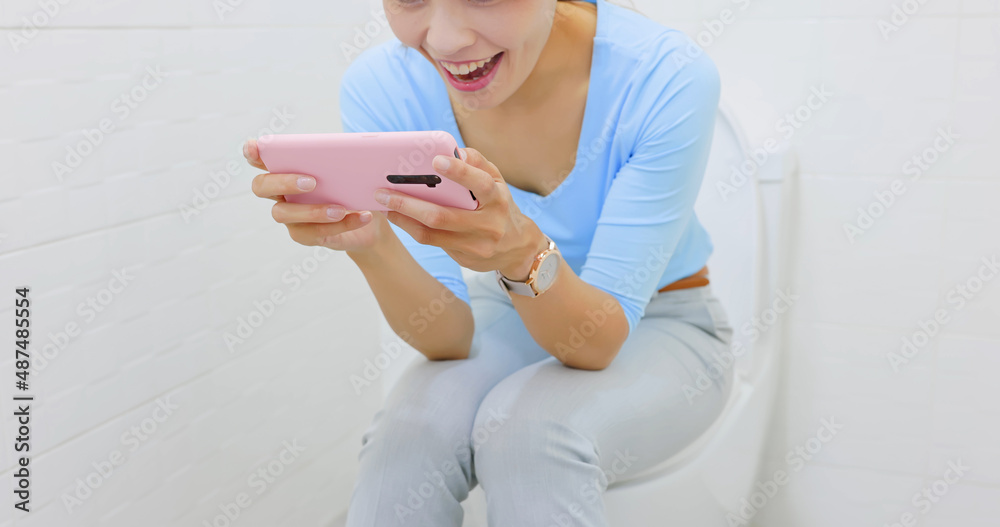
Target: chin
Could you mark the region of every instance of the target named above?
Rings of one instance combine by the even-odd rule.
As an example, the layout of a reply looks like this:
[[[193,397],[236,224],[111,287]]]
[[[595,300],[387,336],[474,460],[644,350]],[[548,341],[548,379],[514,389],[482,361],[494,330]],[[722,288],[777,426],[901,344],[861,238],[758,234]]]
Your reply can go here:
[[[488,110],[494,108],[503,102],[507,98],[491,85],[477,92],[464,92],[448,87],[457,106],[455,109],[456,113],[463,110],[471,112],[482,110]]]

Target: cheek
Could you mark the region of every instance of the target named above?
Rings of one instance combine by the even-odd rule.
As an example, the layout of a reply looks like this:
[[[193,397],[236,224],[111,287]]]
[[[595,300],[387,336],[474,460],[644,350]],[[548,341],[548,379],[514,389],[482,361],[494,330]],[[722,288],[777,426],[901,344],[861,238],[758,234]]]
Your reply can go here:
[[[384,3],[386,18],[390,29],[395,36],[405,45],[416,48],[419,48],[421,44],[421,36],[422,32],[420,28],[422,21],[416,16],[401,9],[395,8],[396,4],[392,1]]]
[[[545,15],[536,11],[521,10],[495,10],[484,13],[475,17],[475,23],[480,39],[484,40],[494,47],[519,54],[525,52],[530,53],[544,46],[547,39],[549,26],[546,22]]]

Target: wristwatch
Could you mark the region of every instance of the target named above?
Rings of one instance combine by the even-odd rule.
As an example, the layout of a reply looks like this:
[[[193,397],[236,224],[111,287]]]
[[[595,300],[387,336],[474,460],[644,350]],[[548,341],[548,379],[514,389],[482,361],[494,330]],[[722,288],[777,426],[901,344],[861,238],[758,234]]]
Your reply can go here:
[[[498,270],[495,271],[497,280],[500,285],[509,295],[512,293],[529,297],[537,297],[550,288],[555,281],[562,257],[555,243],[546,235],[548,247],[536,256],[531,266],[527,280],[523,282],[514,281],[507,278]]]

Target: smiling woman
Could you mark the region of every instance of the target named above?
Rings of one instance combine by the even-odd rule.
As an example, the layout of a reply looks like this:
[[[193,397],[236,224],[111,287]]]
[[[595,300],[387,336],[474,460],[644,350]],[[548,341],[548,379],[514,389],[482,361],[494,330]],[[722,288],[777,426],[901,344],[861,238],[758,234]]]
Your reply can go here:
[[[730,374],[720,376],[694,403],[681,393],[705,363],[726,349],[732,331],[708,284],[705,264],[713,246],[693,211],[712,138],[719,93],[718,73],[707,56],[690,57],[688,37],[605,0],[578,2],[547,0],[384,0],[388,22],[397,39],[366,51],[346,70],[341,87],[341,113],[345,132],[445,130],[458,140],[460,157],[437,156],[433,165],[438,174],[469,188],[481,203],[475,211],[440,206],[400,192],[379,191],[386,213],[349,213],[336,206],[286,203],[282,195],[311,191],[312,178],[266,173],[254,181],[257,194],[277,200],[273,214],[298,242],[345,250],[363,273],[392,329],[429,359],[408,369],[364,436],[359,476],[348,516],[349,527],[393,525],[460,526],[461,502],[478,482],[488,494],[490,525],[535,525],[571,508],[585,525],[607,525],[600,499],[616,452],[631,452],[636,472],[656,464],[683,448],[715,420],[730,389]],[[433,303],[440,309],[417,329],[413,321]],[[470,284],[462,278],[462,267],[480,272]],[[255,144],[250,143],[247,158],[259,165]]]

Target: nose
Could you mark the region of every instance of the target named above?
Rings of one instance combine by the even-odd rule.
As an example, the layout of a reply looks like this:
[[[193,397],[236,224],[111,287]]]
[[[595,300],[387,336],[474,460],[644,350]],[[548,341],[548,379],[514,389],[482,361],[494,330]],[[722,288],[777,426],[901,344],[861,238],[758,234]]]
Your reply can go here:
[[[438,2],[430,19],[426,37],[426,47],[435,55],[440,58],[447,57],[453,57],[462,50],[474,44],[476,39],[476,34],[468,24],[460,8],[456,9],[452,7],[453,2]]]

